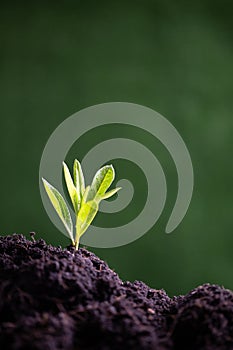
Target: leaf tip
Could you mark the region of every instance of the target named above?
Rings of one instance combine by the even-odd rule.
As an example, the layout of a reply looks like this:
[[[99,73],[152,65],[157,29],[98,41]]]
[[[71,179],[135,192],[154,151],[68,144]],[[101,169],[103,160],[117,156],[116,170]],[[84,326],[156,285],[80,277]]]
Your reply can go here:
[[[48,184],[48,181],[44,178],[42,176],[42,181],[44,185]]]

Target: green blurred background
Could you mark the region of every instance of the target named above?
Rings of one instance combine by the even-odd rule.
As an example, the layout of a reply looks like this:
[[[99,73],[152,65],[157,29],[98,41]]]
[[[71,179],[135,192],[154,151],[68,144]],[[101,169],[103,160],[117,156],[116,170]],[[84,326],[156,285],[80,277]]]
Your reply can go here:
[[[65,119],[76,111],[94,104],[113,101],[125,101],[144,105],[152,108],[164,115],[177,129],[182,136],[190,152],[194,167],[195,183],[193,198],[187,215],[176,231],[169,235],[163,233],[177,194],[177,179],[174,163],[163,146],[143,131],[126,128],[114,129],[114,135],[127,135],[151,148],[161,162],[168,181],[168,196],[165,210],[153,229],[134,243],[114,249],[91,249],[108,263],[125,280],[140,279],[155,288],[164,288],[170,295],[184,293],[198,285],[205,282],[217,283],[233,289],[232,271],[233,267],[233,187],[232,183],[233,123],[233,9],[230,1],[198,1],[194,2],[165,0],[155,1],[65,1],[0,2],[0,43],[1,47],[0,64],[1,195],[0,207],[1,211],[0,234],[22,233],[27,234],[33,230],[49,243],[66,245],[70,242],[59,233],[50,221],[43,207],[39,193],[38,176],[39,163],[44,146],[51,133]],[[114,164],[119,175],[136,181],[137,199],[122,215],[105,219],[101,213],[96,220],[97,224],[109,226],[115,221],[123,222],[128,217],[136,215],[145,196],[145,179],[139,169],[133,165],[116,160]],[[107,137],[112,129],[98,128],[82,138],[67,157],[70,163],[74,154],[80,158],[84,156],[91,144]]]

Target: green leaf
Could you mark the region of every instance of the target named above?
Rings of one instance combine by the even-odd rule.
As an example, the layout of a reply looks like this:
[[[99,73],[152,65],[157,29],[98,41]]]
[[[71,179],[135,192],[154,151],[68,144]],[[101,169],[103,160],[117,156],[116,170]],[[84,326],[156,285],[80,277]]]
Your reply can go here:
[[[75,159],[73,168],[74,178],[74,184],[76,188],[80,198],[81,199],[84,193],[85,189],[85,182],[83,173],[80,162],[76,159]]]
[[[113,189],[107,192],[103,195],[100,197],[100,200],[106,199],[111,197],[121,189],[121,187],[120,187]]]
[[[87,200],[93,200],[97,197],[98,198],[103,196],[112,183],[115,177],[115,173],[114,169],[112,165],[107,165],[98,170],[93,179],[90,190],[89,191]]]
[[[82,205],[78,214],[76,222],[76,242],[81,237],[90,225],[98,211],[98,203],[95,201],[89,201],[87,202],[82,204]]]
[[[74,244],[73,230],[73,225],[68,207],[64,199],[57,189],[56,189],[43,178],[42,179],[43,183],[48,196],[51,202],[59,217],[63,223],[67,231],[68,235],[71,239],[73,244]]]
[[[79,209],[81,199],[79,196],[79,194],[74,184],[69,170],[65,162],[63,162],[63,168],[65,180],[69,195],[71,199],[75,213],[77,213]]]
[[[82,198],[82,204],[86,202],[87,201],[87,197],[90,189],[90,185],[88,185],[85,190]]]

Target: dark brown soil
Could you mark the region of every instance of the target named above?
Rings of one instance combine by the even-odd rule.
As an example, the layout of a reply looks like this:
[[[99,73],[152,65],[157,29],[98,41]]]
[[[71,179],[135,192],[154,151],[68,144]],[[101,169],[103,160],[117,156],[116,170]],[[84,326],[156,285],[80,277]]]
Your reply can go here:
[[[0,349],[5,350],[106,350],[172,350],[229,350],[233,349],[233,293],[219,286],[206,284],[195,289],[185,296],[169,298],[165,291],[151,289],[142,282],[122,282],[116,273],[109,269],[106,263],[85,249],[80,249],[76,251],[72,248],[64,249],[47,245],[43,240],[29,241],[21,235],[13,235],[0,238]]]

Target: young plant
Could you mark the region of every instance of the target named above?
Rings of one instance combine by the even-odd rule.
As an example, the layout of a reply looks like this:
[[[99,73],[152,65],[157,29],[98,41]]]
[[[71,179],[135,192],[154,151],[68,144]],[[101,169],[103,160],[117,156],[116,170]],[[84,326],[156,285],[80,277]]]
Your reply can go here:
[[[75,159],[73,167],[73,179],[70,173],[69,169],[65,162],[63,162],[63,169],[65,181],[76,217],[75,229],[75,233],[74,235],[73,224],[68,206],[59,191],[51,185],[48,181],[43,178],[42,179],[45,189],[50,200],[59,217],[64,225],[73,245],[77,249],[78,249],[80,238],[85,232],[90,225],[97,213],[99,208],[99,204],[101,200],[106,199],[112,196],[121,189],[118,187],[107,192],[115,177],[115,172],[112,165],[107,165],[98,170],[93,179],[91,185],[85,187],[85,182],[83,173],[80,162],[76,159]]]

